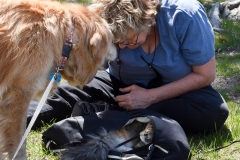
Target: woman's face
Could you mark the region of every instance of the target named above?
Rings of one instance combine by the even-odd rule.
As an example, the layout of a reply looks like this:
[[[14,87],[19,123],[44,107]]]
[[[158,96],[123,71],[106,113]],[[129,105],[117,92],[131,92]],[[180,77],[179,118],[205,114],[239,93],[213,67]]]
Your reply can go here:
[[[143,32],[137,33],[133,31],[129,31],[128,34],[128,35],[124,41],[118,43],[120,49],[121,47],[121,49],[127,47],[131,49],[135,49],[136,48],[140,45],[144,43],[146,40],[147,35],[148,33],[147,31]]]

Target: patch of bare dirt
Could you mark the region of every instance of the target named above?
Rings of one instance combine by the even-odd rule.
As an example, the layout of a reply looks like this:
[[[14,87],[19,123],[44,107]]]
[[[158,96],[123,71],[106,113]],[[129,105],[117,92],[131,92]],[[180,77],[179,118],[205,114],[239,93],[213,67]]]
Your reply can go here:
[[[223,77],[217,76],[215,80],[212,84],[212,85],[215,89],[221,93],[226,93],[229,98],[230,99],[239,104],[240,104],[240,78],[237,76],[227,77]]]

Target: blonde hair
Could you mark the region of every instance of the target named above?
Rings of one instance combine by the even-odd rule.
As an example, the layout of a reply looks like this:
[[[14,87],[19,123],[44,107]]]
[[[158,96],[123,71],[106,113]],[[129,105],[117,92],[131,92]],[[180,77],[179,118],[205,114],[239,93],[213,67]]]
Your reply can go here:
[[[155,19],[156,15],[160,8],[161,2],[161,0],[93,0],[93,2],[92,7],[95,8],[96,12],[101,14],[101,15],[108,23],[114,36],[115,42],[118,42],[123,40],[127,37],[129,29],[131,29],[137,33],[148,30],[149,26],[154,25],[155,23]]]

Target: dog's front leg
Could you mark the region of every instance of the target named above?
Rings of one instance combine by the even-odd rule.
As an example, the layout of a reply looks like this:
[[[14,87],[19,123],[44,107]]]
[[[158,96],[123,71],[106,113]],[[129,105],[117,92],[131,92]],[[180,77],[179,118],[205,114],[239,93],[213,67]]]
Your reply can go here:
[[[26,115],[24,118],[24,122],[21,124],[22,126],[20,130],[19,131],[19,141],[18,143],[14,143],[14,147],[12,147],[16,149],[14,149],[9,151],[9,156],[8,156],[11,160],[14,155],[21,140],[23,136],[26,129]],[[27,160],[26,151],[26,140],[27,142],[26,138],[25,140],[17,154],[17,155],[14,160]]]
[[[31,95],[29,91],[26,91],[22,89],[15,88],[11,88],[4,92],[1,100],[0,101],[0,141],[1,153],[3,154],[7,153],[10,160],[12,159],[17,148],[25,131],[26,127],[26,117],[28,106],[32,96]],[[26,153],[26,143],[24,143],[18,153],[15,159],[16,160],[27,160]]]
[[[0,160],[7,160],[7,153],[0,153]]]

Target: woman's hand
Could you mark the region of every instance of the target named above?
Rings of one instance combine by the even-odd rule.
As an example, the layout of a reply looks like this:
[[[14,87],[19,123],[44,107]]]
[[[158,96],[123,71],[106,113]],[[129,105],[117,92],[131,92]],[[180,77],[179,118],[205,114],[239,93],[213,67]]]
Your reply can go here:
[[[126,94],[122,95],[116,96],[115,101],[119,103],[118,104],[119,106],[124,108],[128,110],[136,109],[141,108],[146,108],[151,105],[150,98],[148,96],[147,91],[149,90],[140,87],[136,85],[132,85],[130,86],[125,88],[121,88],[120,91]]]

